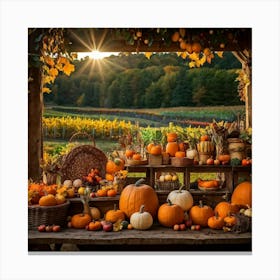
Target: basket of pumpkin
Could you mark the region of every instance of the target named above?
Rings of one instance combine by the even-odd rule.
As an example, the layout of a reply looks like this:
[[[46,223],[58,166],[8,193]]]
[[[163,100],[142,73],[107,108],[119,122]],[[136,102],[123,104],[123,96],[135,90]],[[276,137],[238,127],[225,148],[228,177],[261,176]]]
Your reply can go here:
[[[40,184],[33,184],[29,186],[28,195],[28,229],[37,229],[38,226],[43,224],[48,225],[60,225],[61,227],[65,227],[67,223],[68,210],[70,203],[66,197],[66,193],[61,193],[57,192],[57,185],[51,185],[51,186]]]

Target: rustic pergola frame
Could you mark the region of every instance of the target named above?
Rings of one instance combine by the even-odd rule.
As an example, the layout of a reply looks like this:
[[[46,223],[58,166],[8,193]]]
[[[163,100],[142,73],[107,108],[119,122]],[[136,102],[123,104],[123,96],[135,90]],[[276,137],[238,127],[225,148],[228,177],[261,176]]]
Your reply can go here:
[[[94,49],[105,52],[181,52],[179,44],[175,42],[169,42],[159,39],[157,28],[151,29],[138,29],[142,32],[148,34],[155,34],[154,40],[152,44],[146,44],[140,40],[128,44],[127,39],[120,34],[118,36],[109,28],[67,28],[65,31],[65,44],[69,52],[88,52]],[[28,83],[28,87],[29,91],[28,96],[28,177],[38,181],[41,177],[41,173],[40,162],[42,158],[43,152],[42,118],[43,110],[43,97],[41,80],[42,76],[40,67],[31,66],[29,69],[29,74],[32,78]],[[205,32],[209,32],[212,30],[215,34],[219,34],[219,38],[228,42],[221,47],[220,40],[205,41],[205,46],[217,51],[231,51],[241,63],[243,68],[251,81],[252,33],[251,28],[185,28],[188,39],[192,40],[192,38],[201,36]],[[245,97],[246,115],[246,127],[252,127],[252,84],[250,83],[247,89],[247,93]],[[34,54],[40,55],[40,49],[36,48],[34,44],[38,37],[38,33],[35,32],[29,35],[28,42],[28,52]],[[237,31],[238,40],[228,41],[226,36],[230,33],[234,35]],[[166,31],[167,37],[174,33],[175,28],[171,28]]]

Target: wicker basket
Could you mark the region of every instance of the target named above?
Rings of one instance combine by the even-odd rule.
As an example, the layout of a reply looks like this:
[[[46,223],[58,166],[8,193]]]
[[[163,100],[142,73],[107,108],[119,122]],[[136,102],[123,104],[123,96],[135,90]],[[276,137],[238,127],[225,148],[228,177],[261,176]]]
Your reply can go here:
[[[70,203],[67,199],[66,203],[54,206],[44,206],[34,205],[28,206],[28,228],[31,229],[37,229],[38,226],[42,224],[49,225],[60,225],[61,227],[65,227],[67,223],[68,208],[69,208]]]
[[[179,180],[174,181],[170,181],[162,182],[158,180],[156,180],[156,189],[158,190],[171,191],[179,188],[180,187],[180,183]]]
[[[127,159],[127,164],[130,165],[144,165],[148,164],[148,160],[139,160]]]
[[[171,157],[171,165],[177,167],[182,167],[189,166],[193,164],[193,159],[190,159],[185,157],[181,158],[177,157]]]
[[[81,179],[89,173],[92,168],[96,168],[100,171],[100,175],[105,179],[106,169],[107,157],[102,151],[95,147],[95,142],[93,138],[89,135],[85,133],[76,133],[70,138],[69,143],[78,135],[85,135],[93,141],[93,145],[81,145],[74,148],[64,157],[62,165],[60,170],[62,175],[62,181],[67,179],[74,180],[79,178]]]

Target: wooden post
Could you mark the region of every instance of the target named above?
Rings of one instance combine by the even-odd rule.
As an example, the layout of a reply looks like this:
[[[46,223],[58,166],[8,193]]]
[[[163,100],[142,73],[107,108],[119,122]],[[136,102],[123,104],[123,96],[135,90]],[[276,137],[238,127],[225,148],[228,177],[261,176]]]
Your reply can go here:
[[[42,158],[43,154],[43,145],[42,124],[42,120],[43,98],[41,87],[41,67],[30,64],[29,67],[28,76],[29,80],[28,87],[28,148],[28,178],[38,181],[41,177],[41,173],[40,162]],[[29,54],[35,55],[39,55],[39,49],[36,50],[34,42],[37,35],[35,31],[34,34],[29,35],[29,43],[28,48]]]

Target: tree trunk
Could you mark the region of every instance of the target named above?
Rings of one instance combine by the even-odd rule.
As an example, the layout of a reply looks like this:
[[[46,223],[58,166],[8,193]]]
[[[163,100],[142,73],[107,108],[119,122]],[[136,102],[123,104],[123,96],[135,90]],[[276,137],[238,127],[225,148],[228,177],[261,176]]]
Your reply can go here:
[[[37,181],[41,179],[41,173],[40,162],[42,158],[43,152],[42,146],[43,142],[42,137],[42,117],[43,99],[41,87],[42,87],[41,82],[41,67],[39,62],[40,49],[37,44],[39,44],[37,39],[41,32],[40,30],[36,30],[29,34],[28,41],[28,60],[29,64],[28,73],[28,178]]]

